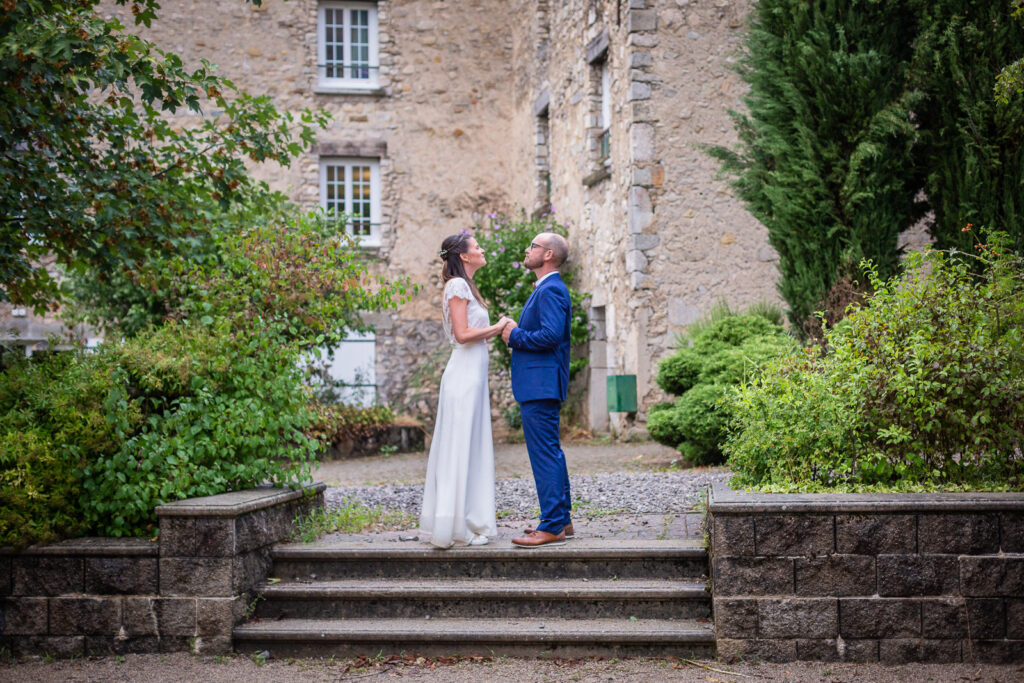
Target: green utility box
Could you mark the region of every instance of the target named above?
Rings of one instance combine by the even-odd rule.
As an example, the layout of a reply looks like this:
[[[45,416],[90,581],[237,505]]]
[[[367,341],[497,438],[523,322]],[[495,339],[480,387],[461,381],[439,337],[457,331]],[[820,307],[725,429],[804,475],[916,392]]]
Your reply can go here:
[[[608,375],[607,380],[607,404],[609,412],[637,412],[637,388],[636,375]]]

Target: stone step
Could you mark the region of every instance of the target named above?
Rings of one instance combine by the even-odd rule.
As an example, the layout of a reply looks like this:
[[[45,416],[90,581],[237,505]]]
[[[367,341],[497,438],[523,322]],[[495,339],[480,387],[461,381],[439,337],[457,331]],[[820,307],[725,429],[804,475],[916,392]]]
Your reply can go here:
[[[600,618],[642,619],[709,618],[711,613],[711,598],[704,582],[661,579],[416,579],[399,582],[377,579],[268,583],[259,592],[263,599],[258,603],[255,616],[264,619],[298,618],[317,619],[347,619],[365,617],[396,618],[483,618],[496,616],[579,619]]]
[[[235,649],[245,654],[267,650],[273,657],[345,656],[412,653],[428,656],[451,655],[490,655],[575,657],[592,656],[658,656],[713,657],[715,653],[714,629],[708,620],[626,619],[541,619],[537,618],[445,619],[289,619],[249,622],[234,630]]]
[[[706,548],[697,540],[628,540],[574,539],[561,546],[524,549],[502,543],[480,546],[460,546],[447,550],[437,550],[423,544],[408,546],[394,544],[371,546],[364,543],[323,543],[277,545],[273,550],[274,576],[283,580],[331,580],[353,578],[471,578],[522,579],[531,578],[560,579],[565,578],[622,579],[626,578],[696,580],[708,574]]]

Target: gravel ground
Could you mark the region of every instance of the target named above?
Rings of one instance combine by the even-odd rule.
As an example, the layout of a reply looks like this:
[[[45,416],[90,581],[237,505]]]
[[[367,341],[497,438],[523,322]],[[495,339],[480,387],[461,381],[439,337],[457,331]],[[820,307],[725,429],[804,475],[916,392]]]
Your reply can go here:
[[[181,653],[160,655],[133,655],[51,662],[33,661],[0,664],[0,680],[63,683],[86,681],[143,681],[147,683],[209,682],[286,683],[301,681],[340,681],[394,678],[469,683],[484,681],[517,681],[521,683],[548,681],[685,681],[689,682],[796,681],[899,683],[931,681],[938,683],[985,682],[1007,683],[1024,680],[1024,668],[1019,665],[905,665],[810,663],[762,664],[725,663],[712,660],[689,663],[678,659],[540,660],[499,658],[476,661],[427,660],[395,662],[368,660],[269,660],[260,665],[246,657],[197,657]]]
[[[645,515],[681,513],[693,507],[709,482],[728,480],[729,472],[723,468],[699,468],[687,470],[658,473],[608,473],[570,476],[575,514],[579,516],[604,516],[612,513]],[[368,506],[396,508],[418,515],[422,504],[423,484],[330,487],[326,492],[327,506],[338,505],[346,499],[358,499]],[[538,505],[533,478],[524,478],[497,480],[495,490],[496,507],[501,518],[528,519],[536,516]]]

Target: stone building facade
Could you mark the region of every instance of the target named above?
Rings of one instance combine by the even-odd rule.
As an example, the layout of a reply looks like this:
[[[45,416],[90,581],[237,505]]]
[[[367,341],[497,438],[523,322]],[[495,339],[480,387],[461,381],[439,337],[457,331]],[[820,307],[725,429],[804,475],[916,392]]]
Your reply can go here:
[[[584,415],[592,429],[625,428],[633,416],[609,415],[603,402],[607,374],[636,374],[642,423],[651,404],[664,398],[653,381],[659,361],[670,353],[674,336],[722,298],[735,307],[775,297],[775,258],[764,229],[742,208],[702,146],[736,141],[727,110],[739,107],[744,86],[732,70],[751,0],[318,0],[264,0],[263,6],[195,0],[166,0],[148,37],[194,64],[204,56],[246,92],[271,95],[281,109],[323,108],[334,118],[310,153],[289,168],[258,167],[253,172],[304,205],[333,205],[365,216],[353,229],[379,268],[423,284],[422,293],[401,310],[375,318],[372,377],[377,399],[429,414],[432,407],[430,386],[443,367],[438,246],[445,236],[476,224],[490,211],[553,211],[568,224],[577,286],[590,295],[588,311],[594,324]],[[508,382],[495,376],[491,385],[499,396]],[[109,12],[127,14],[111,2]]]

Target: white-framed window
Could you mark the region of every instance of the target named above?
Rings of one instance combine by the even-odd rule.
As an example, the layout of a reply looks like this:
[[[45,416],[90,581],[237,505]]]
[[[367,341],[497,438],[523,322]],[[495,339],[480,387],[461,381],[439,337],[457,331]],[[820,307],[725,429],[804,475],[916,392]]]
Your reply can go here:
[[[344,217],[344,231],[355,238],[364,246],[380,246],[381,189],[379,160],[367,158],[335,158],[320,159],[320,204],[328,217]]]
[[[318,86],[326,88],[351,89],[377,89],[379,81],[378,29],[377,4],[372,2],[321,1],[318,6],[317,47]]]
[[[367,407],[374,405],[377,397],[376,390],[375,355],[376,341],[375,334],[371,332],[365,333],[352,333],[335,349],[333,354],[328,360],[327,370],[336,387],[339,402]]]

